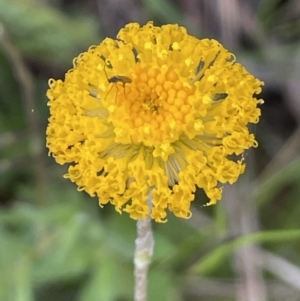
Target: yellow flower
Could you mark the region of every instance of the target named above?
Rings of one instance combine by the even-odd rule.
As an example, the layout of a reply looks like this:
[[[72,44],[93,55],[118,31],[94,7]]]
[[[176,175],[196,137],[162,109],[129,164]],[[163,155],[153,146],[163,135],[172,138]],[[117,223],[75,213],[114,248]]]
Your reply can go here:
[[[49,89],[47,93],[51,114],[47,131],[47,146],[58,163],[63,164],[70,164],[66,177],[77,184],[79,189],[99,198],[100,206],[109,203],[113,204],[118,212],[127,211],[132,219],[145,218],[148,214],[158,222],[164,221],[169,210],[179,217],[186,218],[191,216],[190,207],[197,186],[203,189],[210,200],[208,205],[214,204],[221,199],[222,193],[221,183],[234,183],[244,171],[243,152],[251,147],[258,146],[254,136],[249,131],[246,124],[259,122],[260,110],[257,106],[263,102],[252,96],[261,92],[262,82],[247,72],[243,66],[235,62],[235,57],[214,40],[196,38],[187,34],[186,29],[177,25],[166,25],[158,28],[151,21],[142,27],[136,23],[129,24],[120,30],[116,40],[107,38],[99,45],[90,47],[88,51],[79,55],[73,62],[74,67],[65,75],[65,80],[49,80]],[[152,196],[152,205],[146,204],[149,192]]]

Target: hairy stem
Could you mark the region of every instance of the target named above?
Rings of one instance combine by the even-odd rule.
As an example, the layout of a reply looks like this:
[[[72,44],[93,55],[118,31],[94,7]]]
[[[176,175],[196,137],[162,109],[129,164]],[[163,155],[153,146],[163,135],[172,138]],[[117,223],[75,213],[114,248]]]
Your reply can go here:
[[[151,218],[148,216],[146,219],[137,221],[137,238],[135,242],[136,246],[134,260],[134,268],[135,284],[134,301],[147,301],[147,293],[148,267],[151,261],[152,255],[153,255],[154,241],[151,225]],[[151,203],[151,197],[149,194],[148,203]]]

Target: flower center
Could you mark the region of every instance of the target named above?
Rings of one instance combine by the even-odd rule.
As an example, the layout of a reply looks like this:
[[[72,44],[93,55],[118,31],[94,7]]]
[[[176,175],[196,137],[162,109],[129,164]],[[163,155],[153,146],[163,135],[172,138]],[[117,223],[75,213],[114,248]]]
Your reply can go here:
[[[138,67],[134,77],[131,82],[117,87],[118,91],[113,102],[117,104],[111,111],[111,120],[116,128],[122,125],[122,129],[116,129],[115,134],[124,137],[126,128],[126,136],[130,136],[130,142],[139,143],[143,143],[147,146],[154,146],[165,142],[170,143],[177,140],[184,130],[186,125],[192,117],[191,112],[192,106],[189,102],[189,96],[193,94],[194,87],[182,81],[175,71],[165,70],[163,68],[151,68],[144,70],[140,67]]]
[[[153,97],[150,96],[152,95],[146,95],[144,99],[143,101],[142,99],[142,108],[146,111],[148,111],[152,112],[156,114],[158,114],[159,104],[159,97],[157,95]]]

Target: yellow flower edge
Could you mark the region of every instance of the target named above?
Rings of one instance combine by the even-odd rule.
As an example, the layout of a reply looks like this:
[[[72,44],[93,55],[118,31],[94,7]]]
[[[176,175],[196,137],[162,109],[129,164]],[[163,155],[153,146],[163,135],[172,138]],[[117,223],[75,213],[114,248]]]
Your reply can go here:
[[[207,205],[215,204],[222,196],[222,183],[234,183],[244,171],[243,152],[248,149],[257,145],[254,135],[248,131],[247,124],[258,122],[260,114],[258,106],[262,101],[253,97],[261,91],[262,82],[249,73],[241,64],[235,62],[235,57],[216,40],[200,39],[188,34],[185,28],[174,24],[159,27],[150,22],[143,26],[133,22],[121,29],[116,39],[107,38],[99,45],[91,47],[73,60],[73,68],[66,73],[64,81],[50,79],[47,93],[50,116],[46,134],[49,152],[59,164],[69,164],[68,173],[64,176],[78,185],[78,190],[85,190],[89,195],[98,197],[100,206],[111,203],[119,213],[125,211],[134,219],[144,219],[149,215],[157,222],[166,221],[167,211],[171,211],[178,217],[187,218],[191,216],[190,206],[195,196],[196,187],[202,188],[210,200]],[[147,203],[148,194],[151,194],[151,204]]]

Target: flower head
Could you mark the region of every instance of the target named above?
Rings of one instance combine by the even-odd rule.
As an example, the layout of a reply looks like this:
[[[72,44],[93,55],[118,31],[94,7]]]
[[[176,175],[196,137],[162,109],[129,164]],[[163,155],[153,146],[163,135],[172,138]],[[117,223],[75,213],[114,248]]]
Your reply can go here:
[[[66,177],[77,184],[79,189],[99,198],[100,206],[111,202],[119,212],[127,211],[132,219],[145,218],[148,214],[157,221],[163,221],[166,217],[166,209],[170,210],[178,217],[187,218],[191,215],[190,206],[197,186],[203,189],[210,200],[208,205],[216,203],[222,197],[222,189],[219,183],[234,183],[244,171],[245,165],[242,158],[243,151],[258,146],[254,136],[247,128],[248,123],[257,123],[260,115],[258,104],[262,102],[252,96],[260,92],[263,83],[247,72],[243,66],[235,62],[235,57],[214,40],[204,39],[200,40],[187,34],[186,29],[177,25],[166,25],[158,28],[150,22],[142,27],[133,22],[121,29],[116,40],[107,38],[99,45],[90,47],[88,51],[81,54],[74,60],[72,69],[66,73],[65,80],[50,80],[47,95],[49,99],[50,115],[47,131],[47,146],[58,163],[63,164],[70,164]],[[148,193],[152,194],[152,206],[146,203]]]

